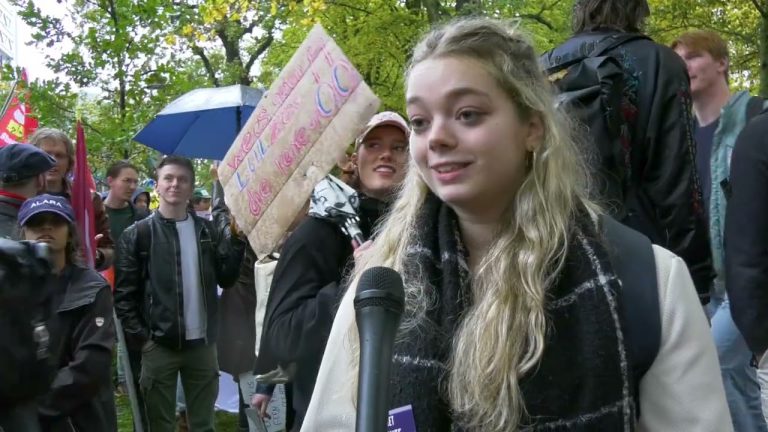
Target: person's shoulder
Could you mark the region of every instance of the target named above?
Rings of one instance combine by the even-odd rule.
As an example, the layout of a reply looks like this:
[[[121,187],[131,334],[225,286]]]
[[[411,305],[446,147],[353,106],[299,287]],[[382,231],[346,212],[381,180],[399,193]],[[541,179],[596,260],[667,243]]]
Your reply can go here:
[[[72,269],[72,280],[81,284],[90,284],[94,285],[107,284],[106,279],[97,271],[91,268],[85,266],[79,265],[74,265]]]
[[[768,155],[768,111],[759,114],[749,121],[742,130],[737,139],[736,144],[736,148],[740,148],[740,152],[748,151],[748,153],[754,156],[759,155]]]
[[[67,293],[60,309],[72,309],[93,303],[100,292],[104,290],[111,290],[110,286],[106,279],[98,272],[93,269],[79,265],[73,265],[71,268],[70,284]]]
[[[624,47],[629,51],[643,59],[643,63],[647,63],[647,60],[655,59],[662,64],[666,64],[674,67],[676,71],[686,72],[685,65],[683,61],[677,53],[671,48],[654,40],[649,36],[642,34],[636,34],[636,38],[628,41],[618,48]]]
[[[640,80],[649,84],[655,93],[659,88],[666,88],[678,94],[687,94],[689,85],[689,78],[686,66],[681,57],[671,48],[649,39],[641,39],[630,42],[631,46],[627,49],[631,54],[630,67],[639,72],[638,76]]]
[[[145,219],[151,215],[150,211],[146,209],[140,208],[137,207],[131,204],[132,209],[134,213],[134,218],[136,222]]]
[[[146,227],[152,223],[153,218],[154,214],[150,214],[150,215],[142,219],[135,221],[125,228],[121,235],[119,239],[119,243],[124,243],[133,244],[138,234],[140,227],[146,231]]]
[[[656,267],[657,277],[657,282],[659,293],[659,297],[663,303],[665,298],[667,298],[670,290],[681,289],[685,285],[690,285],[691,290],[695,291],[691,277],[687,266],[683,259],[672,252],[658,245],[653,245],[653,249]]]
[[[290,235],[286,241],[285,247],[290,244],[308,245],[319,248],[328,247],[344,239],[344,235],[341,231],[338,225],[330,221],[310,216],[302,221]]]
[[[140,225],[144,225],[151,224],[153,219],[154,214],[150,214],[145,217],[141,219],[136,220],[127,227],[126,228],[124,232],[128,232],[129,230],[132,232],[138,230]]]
[[[763,131],[768,130],[768,111],[763,111],[751,120],[748,125],[751,130],[759,131]]]
[[[294,233],[300,233],[311,236],[317,236],[340,235],[342,234],[339,227],[336,223],[325,219],[310,216],[307,217],[299,224]]]

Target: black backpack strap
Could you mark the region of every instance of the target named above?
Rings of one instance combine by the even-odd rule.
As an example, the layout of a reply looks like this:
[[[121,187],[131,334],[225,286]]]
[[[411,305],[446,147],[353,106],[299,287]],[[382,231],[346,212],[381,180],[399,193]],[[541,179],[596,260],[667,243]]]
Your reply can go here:
[[[609,51],[621,45],[634,40],[643,39],[651,39],[647,36],[639,33],[617,33],[599,38],[595,38],[581,42],[576,49],[564,54],[558,54],[559,50],[557,48],[541,55],[539,62],[541,67],[548,75],[554,71],[562,69],[588,58],[600,56]]]
[[[149,258],[149,252],[151,240],[151,225],[150,227],[151,220],[148,218],[136,222],[137,233],[136,244],[141,267],[141,280],[145,282],[148,276]]]
[[[753,118],[760,114],[764,109],[765,99],[759,96],[751,96],[747,104],[746,115],[746,121],[747,123]]]
[[[625,226],[608,216],[603,216],[601,220],[608,251],[614,272],[622,283],[621,307],[625,318],[625,342],[629,361],[632,367],[637,386],[654,361],[661,345],[661,319],[655,258],[651,242],[647,237]]]
[[[597,44],[592,51],[588,53],[587,57],[598,57],[615,48],[631,41],[642,39],[649,39],[648,36],[638,33],[618,33],[602,38]]]

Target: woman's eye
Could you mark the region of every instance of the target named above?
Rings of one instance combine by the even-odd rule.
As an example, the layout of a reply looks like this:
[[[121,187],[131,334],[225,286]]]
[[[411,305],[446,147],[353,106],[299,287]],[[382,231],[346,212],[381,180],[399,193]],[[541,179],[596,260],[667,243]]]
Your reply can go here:
[[[460,121],[468,123],[473,123],[478,121],[482,115],[479,111],[471,110],[464,110],[459,112],[457,117]]]
[[[427,123],[424,119],[420,118],[411,118],[410,121],[412,131],[417,133],[425,129],[427,125]]]

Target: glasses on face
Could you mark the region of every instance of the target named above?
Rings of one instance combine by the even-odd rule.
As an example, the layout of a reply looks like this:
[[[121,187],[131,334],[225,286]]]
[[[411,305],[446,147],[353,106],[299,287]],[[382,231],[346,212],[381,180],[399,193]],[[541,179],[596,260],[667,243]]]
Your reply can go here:
[[[124,178],[123,181],[125,183],[129,185],[138,185],[138,183],[139,183],[137,179],[128,178]]]
[[[68,223],[64,218],[54,213],[44,212],[45,213],[40,213],[29,218],[25,224],[26,227],[33,228],[39,228],[45,226],[61,227]]]

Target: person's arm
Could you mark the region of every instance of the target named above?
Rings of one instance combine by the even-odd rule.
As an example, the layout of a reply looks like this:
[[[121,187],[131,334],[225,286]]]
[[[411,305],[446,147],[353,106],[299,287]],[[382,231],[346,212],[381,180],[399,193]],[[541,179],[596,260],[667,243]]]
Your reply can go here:
[[[95,396],[110,383],[111,375],[112,350],[115,342],[115,328],[112,311],[112,298],[109,286],[104,282],[93,302],[87,306],[73,332],[71,341],[66,344],[67,347],[74,347],[72,358],[68,365],[58,370],[50,389],[40,403],[39,412],[43,417],[57,417],[66,415]]]
[[[353,302],[356,290],[353,285],[344,295],[334,320],[318,373],[312,396],[303,423],[302,432],[318,432],[348,430],[354,430],[356,417],[355,399],[359,357],[359,346],[357,342],[358,335],[355,320],[355,312]]]
[[[138,254],[137,245],[137,223],[125,230],[118,244],[118,259],[115,266],[115,311],[122,324],[126,339],[126,343],[132,348],[138,351],[149,338],[149,331],[141,312],[143,303],[144,287],[145,281],[141,279],[144,272],[144,266]]]
[[[681,257],[688,266],[701,302],[708,303],[711,284],[714,275],[708,229],[700,187],[695,165],[695,145],[692,128],[693,124],[689,86],[686,69],[680,58],[671,50],[661,50],[654,77],[647,84],[656,86],[649,107],[650,111],[649,122],[646,134],[646,164],[640,182],[642,195],[650,200],[650,207],[656,211],[658,223],[664,237],[659,244]]]
[[[217,234],[217,238],[214,245],[216,252],[217,259],[216,266],[216,275],[218,284],[222,288],[229,288],[233,286],[238,279],[245,252],[246,245],[246,241],[239,232],[233,232],[233,220],[225,201],[222,187],[218,180],[214,180],[213,197],[212,222]]]
[[[96,234],[101,235],[97,243],[97,253],[95,265],[96,270],[100,271],[110,267],[113,263],[115,245],[110,233],[110,227],[108,218],[105,207],[101,198],[97,193],[93,193],[92,198],[94,214]]]
[[[661,318],[661,342],[656,359],[639,383],[640,416],[638,431],[674,431],[727,432],[733,429],[719,368],[717,354],[706,317],[698,300],[688,271],[684,261],[656,245],[654,251],[656,260]]]
[[[342,278],[340,264],[348,258],[347,240],[343,239],[341,234],[334,236],[336,228],[325,223],[310,218],[300,225],[297,229],[287,240],[281,252],[271,285],[265,319],[264,334],[260,351],[265,351],[278,362],[282,364],[294,362],[300,358],[316,356],[322,352],[330,330],[339,298],[339,282]]]
[[[727,204],[725,232],[726,288],[728,293],[733,319],[752,351],[759,355],[768,350],[768,116],[762,115],[748,124],[738,137],[732,154],[730,175],[731,195]]]
[[[250,404],[258,413],[261,418],[270,418],[270,416],[267,412],[267,409],[275,389],[275,384],[268,384],[257,382],[256,389],[251,399]]]

